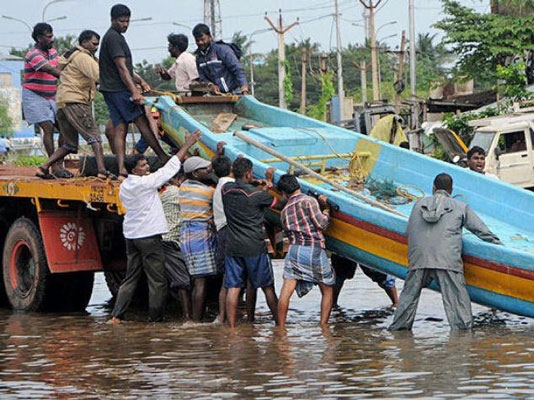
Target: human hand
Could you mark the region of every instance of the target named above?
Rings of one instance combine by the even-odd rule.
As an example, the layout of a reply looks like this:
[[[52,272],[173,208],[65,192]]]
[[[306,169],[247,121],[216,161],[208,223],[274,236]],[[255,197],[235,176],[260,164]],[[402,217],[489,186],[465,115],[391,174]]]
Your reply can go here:
[[[192,134],[186,135],[185,140],[185,144],[183,144],[187,147],[190,147],[196,143],[200,138],[202,134],[200,130],[196,129]]]
[[[137,90],[133,92],[131,98],[132,102],[133,102],[137,105],[141,105],[143,104],[145,100],[141,93]]]
[[[327,196],[323,195],[321,195],[317,197],[317,199],[322,210],[323,209],[328,209],[329,207],[328,200]]]
[[[225,150],[224,146],[226,145],[226,142],[222,141],[219,141],[217,144],[217,154],[220,155],[224,155]]]
[[[143,93],[145,93],[150,92],[151,88],[150,87],[146,81],[142,80],[140,83],[141,89]]]
[[[248,85],[243,85],[240,89],[242,94],[245,95],[249,93],[249,89]]]
[[[272,184],[274,176],[275,170],[277,170],[273,167],[270,167],[266,169],[265,173],[265,177],[266,181],[270,182]]]

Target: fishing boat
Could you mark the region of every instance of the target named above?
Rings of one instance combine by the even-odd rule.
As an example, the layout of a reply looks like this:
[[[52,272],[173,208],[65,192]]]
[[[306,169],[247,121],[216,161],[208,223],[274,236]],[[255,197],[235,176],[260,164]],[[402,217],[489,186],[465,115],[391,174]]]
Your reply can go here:
[[[381,271],[405,279],[408,269],[406,228],[408,217],[416,199],[431,194],[434,176],[443,172],[450,174],[454,181],[454,196],[470,205],[502,240],[504,246],[489,244],[466,231],[463,238],[463,254],[466,281],[472,301],[484,305],[523,316],[534,317],[534,194],[469,170],[378,141],[364,135],[262,103],[251,96],[205,97],[177,97],[161,96],[153,99],[161,112],[162,123],[166,133],[179,145],[183,144],[185,135],[198,129],[202,132],[201,141],[197,144],[200,155],[208,159],[215,156],[218,142],[225,142],[225,154],[233,159],[242,154],[253,161],[255,177],[262,178],[269,167],[276,168],[274,182],[283,174],[289,172],[298,174],[303,191],[326,195],[336,205],[331,224],[326,231],[327,249]]]

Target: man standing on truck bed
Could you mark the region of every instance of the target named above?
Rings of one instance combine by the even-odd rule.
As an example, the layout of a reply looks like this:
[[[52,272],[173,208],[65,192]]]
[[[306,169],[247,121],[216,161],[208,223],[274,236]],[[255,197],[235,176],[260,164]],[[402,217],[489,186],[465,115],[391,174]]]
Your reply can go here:
[[[94,55],[99,46],[100,36],[95,31],[85,30],[79,36],[77,45],[59,58],[60,74],[56,101],[58,109],[57,117],[64,142],[38,170],[36,175],[44,179],[52,177],[49,171],[50,166],[61,160],[70,153],[78,153],[78,134],[80,134],[92,148],[95,155],[98,170],[97,177],[104,179],[110,176],[105,167],[101,136],[92,114],[90,105],[94,98],[96,91],[96,84],[99,78],[99,67]]]
[[[123,35],[127,30],[129,25],[131,12],[129,8],[122,4],[116,4],[111,9],[111,25],[102,40],[99,63],[100,67],[100,91],[102,92],[109,111],[111,120],[113,124],[113,149],[116,155],[120,176],[124,177],[128,175],[124,165],[127,125],[134,121],[144,139],[155,152],[161,161],[166,161],[170,158],[163,150],[151,129],[148,122],[143,105],[144,99],[136,84],[140,85],[142,92],[148,92],[151,88],[141,77],[134,73],[131,51]]]
[[[224,93],[247,94],[249,90],[245,75],[244,70],[234,50],[234,45],[214,41],[208,26],[202,23],[195,26],[192,32],[198,47],[196,51],[196,62],[199,75],[199,81],[212,84],[212,91],[216,93]]]
[[[192,134],[188,136],[184,145],[177,154],[168,161],[165,166],[151,175],[149,165],[144,155],[136,155],[129,159],[127,165],[129,175],[120,186],[119,197],[126,211],[123,224],[123,232],[126,240],[127,268],[126,276],[120,287],[110,322],[114,324],[120,324],[130,304],[143,271],[147,277],[149,292],[149,317],[151,322],[160,322],[163,318],[164,308],[168,290],[165,261],[162,239],[162,234],[168,233],[168,227],[162,204],[157,190],[179,172],[183,160],[188,150],[200,137],[200,130]]]

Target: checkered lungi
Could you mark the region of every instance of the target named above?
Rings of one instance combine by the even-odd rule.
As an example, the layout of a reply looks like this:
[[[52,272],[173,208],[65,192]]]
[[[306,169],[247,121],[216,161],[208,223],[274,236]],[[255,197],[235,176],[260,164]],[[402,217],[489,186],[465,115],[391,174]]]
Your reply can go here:
[[[216,239],[215,228],[212,222],[204,221],[183,221],[181,227],[180,238],[181,250],[185,257],[186,263],[189,273],[193,277],[202,277],[217,274],[216,253]]]
[[[290,247],[285,259],[283,279],[293,279],[297,280],[296,292],[300,298],[309,292],[315,284],[322,283],[329,286],[334,286],[335,282],[335,274],[324,249],[319,246],[305,246],[293,244]]]

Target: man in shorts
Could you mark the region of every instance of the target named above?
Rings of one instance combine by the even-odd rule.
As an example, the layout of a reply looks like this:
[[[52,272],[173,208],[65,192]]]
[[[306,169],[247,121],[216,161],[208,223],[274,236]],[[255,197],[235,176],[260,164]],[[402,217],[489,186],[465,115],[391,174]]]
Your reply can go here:
[[[129,25],[131,12],[129,8],[122,4],[115,4],[111,10],[111,26],[103,37],[102,42],[99,61],[100,71],[100,90],[108,107],[113,127],[112,139],[113,143],[112,148],[116,155],[120,177],[127,177],[128,175],[124,165],[127,125],[133,121],[148,144],[154,151],[161,161],[165,162],[170,158],[163,150],[150,126],[143,106],[144,100],[142,93],[150,90],[149,85],[133,71],[133,63],[130,49],[123,35],[127,30]],[[142,92],[137,88],[136,84],[140,85]]]
[[[96,91],[96,84],[99,78],[99,69],[95,54],[99,45],[100,37],[95,31],[85,30],[80,34],[77,45],[59,58],[60,74],[56,102],[58,110],[58,120],[61,132],[64,138],[64,142],[49,158],[42,166],[38,167],[37,176],[46,179],[52,177],[49,171],[50,166],[61,160],[70,153],[78,153],[78,135],[79,133],[92,148],[95,155],[98,171],[97,176],[102,179],[112,176],[105,168],[101,136],[91,111],[91,103],[94,99]]]
[[[238,299],[241,289],[247,286],[247,276],[254,289],[261,288],[265,295],[267,303],[275,321],[278,322],[277,298],[274,287],[274,277],[271,263],[267,253],[263,232],[263,223],[266,210],[276,204],[276,199],[270,194],[265,191],[270,186],[270,182],[264,181],[254,181],[253,176],[253,164],[248,158],[240,157],[235,160],[232,166],[235,182],[227,182],[222,189],[223,205],[228,227],[226,249],[224,286],[228,289],[226,303],[226,312],[229,325],[234,328],[236,324]],[[251,183],[262,183],[265,190],[259,189]]]
[[[45,22],[35,24],[32,34],[35,44],[33,48],[27,52],[24,58],[24,69],[22,87],[22,105],[25,119],[28,124],[36,124],[43,130],[42,140],[47,155],[51,156],[54,152],[54,133],[56,129],[56,117],[57,111],[55,99],[57,87],[57,79],[61,73],[58,67],[58,52],[53,48],[54,40],[53,28]],[[55,173],[60,177],[73,177],[70,173],[59,166],[54,166]]]

